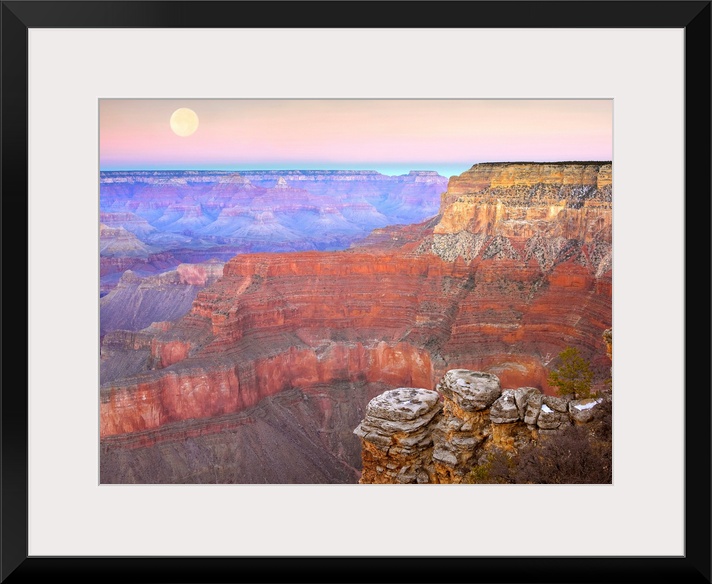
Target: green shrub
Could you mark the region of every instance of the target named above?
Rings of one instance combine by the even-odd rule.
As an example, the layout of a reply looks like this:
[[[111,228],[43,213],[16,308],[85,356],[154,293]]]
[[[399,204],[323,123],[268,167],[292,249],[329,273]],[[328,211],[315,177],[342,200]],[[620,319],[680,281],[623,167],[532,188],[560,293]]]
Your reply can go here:
[[[559,354],[560,367],[550,372],[548,379],[549,383],[556,388],[560,396],[573,396],[573,399],[579,399],[592,397],[591,388],[594,374],[590,366],[589,362],[582,358],[577,348],[573,347],[568,347]]]
[[[499,450],[495,450],[487,454],[485,462],[474,467],[466,476],[464,482],[472,484],[504,484],[513,482],[510,476],[514,467],[515,463],[514,459],[505,453]]]

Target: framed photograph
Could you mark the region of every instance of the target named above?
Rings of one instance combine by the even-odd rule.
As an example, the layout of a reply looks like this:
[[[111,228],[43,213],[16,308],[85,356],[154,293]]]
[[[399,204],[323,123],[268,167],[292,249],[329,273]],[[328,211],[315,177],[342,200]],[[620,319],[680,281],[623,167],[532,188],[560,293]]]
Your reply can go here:
[[[612,99],[101,99],[99,110],[100,160],[100,483],[105,484],[456,484],[465,483],[610,484],[612,480],[612,407],[610,346],[612,341]],[[525,461],[534,456],[557,460],[572,448],[585,464],[538,475]],[[493,470],[500,461],[513,468],[502,477]]]
[[[4,353],[23,361],[20,389],[7,382],[2,393],[2,582],[33,582],[64,576],[76,581],[223,582],[252,571],[260,582],[333,581],[710,582],[709,268],[710,264],[710,2],[696,2],[47,2],[2,2],[2,186],[6,241],[6,305],[27,313],[27,338],[9,321]],[[687,312],[688,290],[703,294]]]

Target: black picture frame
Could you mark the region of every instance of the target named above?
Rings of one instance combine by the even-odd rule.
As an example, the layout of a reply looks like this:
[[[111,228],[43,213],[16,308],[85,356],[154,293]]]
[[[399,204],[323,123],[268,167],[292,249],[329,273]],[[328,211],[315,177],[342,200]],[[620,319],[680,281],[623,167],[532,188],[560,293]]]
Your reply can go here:
[[[685,392],[685,412],[685,553],[683,557],[166,557],[28,557],[28,343],[19,323],[9,320],[3,354],[7,368],[1,395],[2,510],[0,579],[4,582],[51,582],[66,579],[73,582],[290,582],[303,580],[313,582],[617,582],[674,583],[710,582],[710,69],[710,1],[602,1],[330,2],[140,1],[2,1],[2,210],[8,238],[2,258],[7,278],[4,290],[6,314],[28,314],[28,249],[17,244],[28,236],[28,29],[35,27],[64,28],[94,28],[245,27],[245,15],[271,28],[318,27],[340,28],[409,27],[462,28],[464,17],[479,28],[679,28],[685,31]],[[390,11],[387,4],[399,4]]]

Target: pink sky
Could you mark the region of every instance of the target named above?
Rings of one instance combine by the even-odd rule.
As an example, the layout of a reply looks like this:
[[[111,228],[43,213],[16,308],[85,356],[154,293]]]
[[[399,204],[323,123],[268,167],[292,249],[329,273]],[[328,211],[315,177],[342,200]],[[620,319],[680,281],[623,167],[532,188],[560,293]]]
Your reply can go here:
[[[446,176],[458,174],[478,162],[515,161],[612,160],[612,100],[188,100],[104,100],[100,102],[100,157],[102,170],[161,169],[369,169],[391,174],[401,174],[411,170],[436,170]],[[199,127],[192,136],[180,137],[171,130],[169,120],[172,112],[181,107],[193,109],[199,117]]]

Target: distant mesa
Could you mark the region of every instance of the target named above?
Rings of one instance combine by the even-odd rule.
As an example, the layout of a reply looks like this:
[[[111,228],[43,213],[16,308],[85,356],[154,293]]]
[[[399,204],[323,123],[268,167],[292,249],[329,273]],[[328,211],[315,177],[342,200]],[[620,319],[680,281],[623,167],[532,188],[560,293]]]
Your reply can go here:
[[[100,210],[107,227],[122,227],[135,235],[138,241],[108,244],[109,233],[105,234],[108,243],[102,247],[102,257],[141,256],[169,252],[184,261],[203,261],[211,256],[223,260],[241,252],[279,252],[346,249],[373,229],[390,224],[416,223],[437,213],[442,193],[446,190],[447,180],[434,174],[417,171],[409,175],[391,177],[372,171],[325,171],[276,170],[272,171],[101,171]],[[117,281],[102,279],[102,290],[109,290]],[[269,222],[265,221],[264,211],[272,213]],[[264,229],[268,222],[273,228]]]

